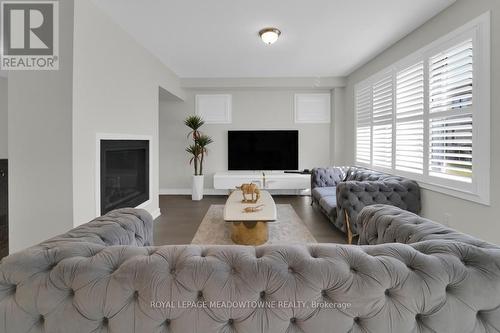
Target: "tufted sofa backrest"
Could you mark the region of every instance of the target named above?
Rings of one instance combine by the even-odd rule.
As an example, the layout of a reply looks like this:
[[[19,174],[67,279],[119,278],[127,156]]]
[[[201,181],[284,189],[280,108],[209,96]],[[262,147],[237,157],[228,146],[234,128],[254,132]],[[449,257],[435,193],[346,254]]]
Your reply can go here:
[[[41,250],[36,257],[49,259],[38,264],[9,258],[0,266],[0,326],[4,332],[204,332],[333,332],[373,332],[495,332],[500,315],[500,251],[480,248],[461,243],[430,241],[413,245],[393,244],[361,247],[340,245],[276,246],[249,247],[233,246],[168,246],[143,248],[122,246],[112,246],[97,250],[82,250],[78,253],[62,244],[60,251],[66,254],[73,251],[73,255],[64,258],[48,250]]]
[[[478,247],[485,248],[498,248],[498,246],[491,244],[447,227],[443,225],[422,217],[410,212],[393,206],[383,205],[372,205],[363,209],[359,215],[357,222],[359,229],[364,229],[360,234],[359,245],[367,245],[382,244],[394,242],[409,244],[431,240],[446,240],[468,244]]]
[[[404,178],[395,179],[390,177],[374,181],[354,181],[352,180],[339,183],[336,189],[337,195],[337,206],[339,211],[338,218],[338,223],[344,224],[346,212],[351,222],[351,226],[355,234],[359,233],[359,229],[360,223],[357,222],[358,216],[364,207],[377,204],[391,205],[414,213],[419,213],[421,209],[421,204],[420,189],[417,182]]]
[[[496,332],[500,327],[500,252],[496,246],[481,247],[459,242],[432,240],[411,244],[387,244],[367,246],[352,246],[328,244],[248,247],[240,246],[199,246],[189,245],[150,247],[116,245],[105,246],[107,238],[97,229],[100,236],[95,238],[82,232],[83,238],[96,241],[81,241],[80,237],[58,238],[5,258],[0,265],[0,332],[13,333],[36,332],[180,332],[252,332],[312,332]],[[150,220],[142,221],[140,213],[130,217],[133,225],[149,224]],[[118,223],[124,234],[141,229]],[[129,240],[137,245],[136,237],[113,237],[113,242]]]
[[[345,181],[375,181],[384,180],[391,181],[389,180],[400,181],[406,178],[379,172],[369,169],[358,167],[350,167],[346,170],[346,174],[344,180]]]
[[[314,168],[311,173],[311,190],[317,187],[332,187],[343,181],[344,181],[347,171],[350,167],[330,167],[326,168]]]

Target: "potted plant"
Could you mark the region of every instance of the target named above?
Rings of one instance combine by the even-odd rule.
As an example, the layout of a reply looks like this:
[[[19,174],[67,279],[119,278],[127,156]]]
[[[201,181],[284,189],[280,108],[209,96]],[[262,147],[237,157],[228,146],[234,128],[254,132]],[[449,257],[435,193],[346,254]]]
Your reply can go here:
[[[203,196],[204,181],[203,168],[204,157],[208,152],[207,146],[214,141],[209,136],[202,134],[199,130],[204,123],[203,119],[197,115],[193,115],[185,118],[184,124],[191,129],[187,136],[192,138],[193,142],[186,148],[186,152],[190,154],[191,157],[189,163],[194,165],[194,171],[192,183],[192,200],[201,200]]]

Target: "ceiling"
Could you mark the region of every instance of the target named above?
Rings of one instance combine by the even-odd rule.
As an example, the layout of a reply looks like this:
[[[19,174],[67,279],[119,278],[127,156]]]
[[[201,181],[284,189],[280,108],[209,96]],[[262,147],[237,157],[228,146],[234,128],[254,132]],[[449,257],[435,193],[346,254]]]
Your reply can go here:
[[[456,0],[253,0],[93,0],[131,35],[179,76],[184,78],[247,77],[296,77],[345,76],[418,27]],[[258,38],[258,30],[269,26],[277,27],[283,32],[280,38],[273,46],[266,45]]]

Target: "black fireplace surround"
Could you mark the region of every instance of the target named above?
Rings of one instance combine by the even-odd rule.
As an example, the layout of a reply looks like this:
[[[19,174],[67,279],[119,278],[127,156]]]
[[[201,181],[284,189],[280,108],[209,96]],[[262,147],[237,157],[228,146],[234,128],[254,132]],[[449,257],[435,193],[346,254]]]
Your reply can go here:
[[[100,146],[101,151],[100,155],[101,195],[101,214],[105,214],[110,211],[115,209],[129,207],[135,207],[149,200],[149,140],[102,140]]]

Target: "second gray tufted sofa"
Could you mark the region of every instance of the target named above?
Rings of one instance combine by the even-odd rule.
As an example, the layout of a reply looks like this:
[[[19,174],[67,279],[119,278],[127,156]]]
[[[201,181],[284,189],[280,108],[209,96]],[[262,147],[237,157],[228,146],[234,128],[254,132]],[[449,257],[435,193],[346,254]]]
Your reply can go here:
[[[447,231],[458,238],[437,239],[444,233],[432,221],[418,222],[420,218],[393,207],[376,205],[365,208],[360,217],[360,239],[367,243],[381,243],[392,239],[413,244],[398,243],[358,246],[332,244],[246,247],[242,246],[168,246],[152,247],[152,220],[149,214],[140,210],[118,210],[58,237],[3,259],[0,264],[0,333],[47,332],[118,332],[122,333],[137,332],[207,333],[224,332],[256,333],[263,332],[345,333],[350,332],[394,333],[415,332],[459,333],[466,332],[498,332],[500,328],[500,249],[493,245]],[[205,306],[206,302],[267,302],[262,306]],[[426,224],[426,230],[437,230],[422,235],[414,230],[422,223]],[[312,307],[313,302],[324,306]]]
[[[312,203],[317,205],[321,210],[337,228],[346,233],[346,215],[351,222],[352,234],[359,234],[358,225],[356,221],[358,215],[365,206],[380,204],[392,205],[414,213],[419,213],[421,208],[420,191],[418,183],[412,180],[402,177],[387,174],[368,169],[356,167],[331,167],[327,168],[316,168],[312,170],[311,181]]]

